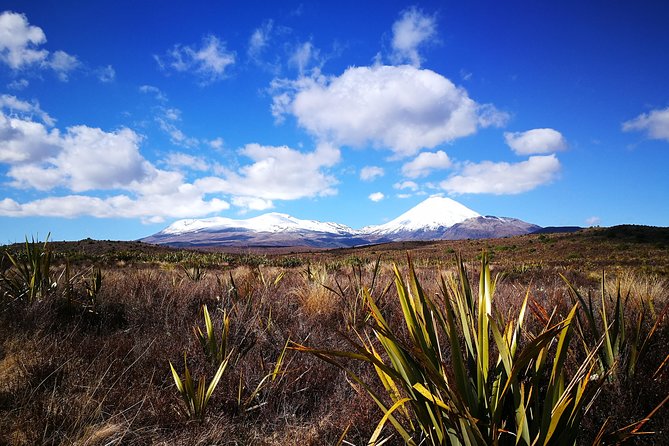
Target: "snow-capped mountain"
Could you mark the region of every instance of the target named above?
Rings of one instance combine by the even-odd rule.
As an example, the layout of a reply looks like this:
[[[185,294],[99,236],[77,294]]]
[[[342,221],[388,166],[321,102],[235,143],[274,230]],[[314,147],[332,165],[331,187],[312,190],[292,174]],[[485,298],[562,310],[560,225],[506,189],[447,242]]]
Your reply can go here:
[[[233,219],[221,217],[181,220],[175,222],[163,230],[141,240],[148,243],[187,247],[206,246],[265,247],[303,246],[318,248],[328,248],[347,247],[395,241],[482,238],[491,238],[525,234],[536,231],[539,227],[516,219],[501,217],[485,217],[449,198],[434,196],[425,200],[403,214],[387,223],[356,230],[342,224],[299,219],[282,213],[270,213],[247,219]]]
[[[148,243],[176,246],[228,246],[247,247],[251,246],[262,247],[297,246],[320,247],[333,248],[369,244],[369,240],[358,237],[359,232],[341,224],[311,220],[302,220],[282,213],[269,213],[248,219],[234,219],[219,217],[200,219],[179,220],[160,232],[141,240]]]
[[[437,196],[432,196],[398,217],[382,225],[364,227],[361,231],[366,234],[389,237],[393,240],[407,240],[416,239],[419,234],[419,239],[431,239],[438,238],[435,233],[472,218],[479,217],[480,214],[449,198]]]
[[[249,219],[235,219],[220,217],[216,217],[204,219],[192,219],[180,220],[175,222],[158,234],[173,235],[204,231],[209,232],[215,232],[233,228],[243,230],[272,233],[304,231],[312,231],[339,234],[352,234],[357,232],[347,226],[336,223],[314,221],[316,220],[302,220],[283,213],[268,213]]]

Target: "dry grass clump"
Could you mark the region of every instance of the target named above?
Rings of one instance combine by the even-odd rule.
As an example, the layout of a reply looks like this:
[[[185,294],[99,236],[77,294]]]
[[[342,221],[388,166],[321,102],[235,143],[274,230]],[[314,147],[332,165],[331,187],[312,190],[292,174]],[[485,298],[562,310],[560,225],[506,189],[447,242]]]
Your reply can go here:
[[[308,315],[326,319],[335,314],[338,310],[340,302],[337,295],[330,290],[336,285],[325,265],[321,264],[311,264],[299,274],[299,279],[296,284],[292,287],[292,293],[296,296],[300,303],[303,310]]]

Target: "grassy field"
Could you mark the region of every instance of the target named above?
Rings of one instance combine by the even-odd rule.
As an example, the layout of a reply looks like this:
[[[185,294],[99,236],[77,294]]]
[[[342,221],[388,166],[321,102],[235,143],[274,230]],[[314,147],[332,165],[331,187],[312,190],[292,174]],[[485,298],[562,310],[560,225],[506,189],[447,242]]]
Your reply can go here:
[[[96,241],[33,243],[3,247],[0,268],[0,444],[164,445],[365,445],[373,437],[380,444],[532,444],[610,444],[669,444],[669,315],[669,229],[623,226],[591,229],[569,234],[547,234],[492,240],[403,243],[314,252],[291,249],[193,252],[126,242]]]

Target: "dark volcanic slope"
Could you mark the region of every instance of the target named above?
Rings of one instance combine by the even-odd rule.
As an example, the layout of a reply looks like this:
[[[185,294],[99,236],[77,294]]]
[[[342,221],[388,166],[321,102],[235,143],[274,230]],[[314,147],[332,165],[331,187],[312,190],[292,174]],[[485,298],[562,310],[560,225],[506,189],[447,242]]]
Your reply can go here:
[[[445,231],[440,239],[447,240],[474,239],[499,238],[523,235],[535,232],[542,227],[514,218],[504,217],[485,216],[483,217],[476,217],[454,225]]]

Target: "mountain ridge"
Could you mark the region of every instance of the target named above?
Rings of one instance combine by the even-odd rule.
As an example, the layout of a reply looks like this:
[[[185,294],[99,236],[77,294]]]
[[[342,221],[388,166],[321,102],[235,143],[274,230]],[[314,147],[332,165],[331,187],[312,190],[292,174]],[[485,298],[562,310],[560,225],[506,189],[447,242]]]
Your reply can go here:
[[[398,241],[452,240],[474,238],[495,238],[526,234],[539,230],[540,226],[509,217],[483,216],[452,199],[433,195],[392,220],[383,224],[354,229],[340,223],[298,219],[287,214],[274,212],[247,219],[234,219],[223,217],[178,220],[159,232],[140,240],[147,243],[181,247],[231,246],[238,247],[269,247],[302,246],[317,248],[340,248]]]

